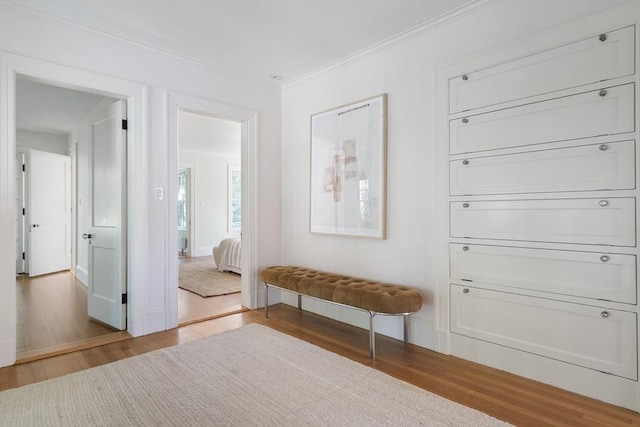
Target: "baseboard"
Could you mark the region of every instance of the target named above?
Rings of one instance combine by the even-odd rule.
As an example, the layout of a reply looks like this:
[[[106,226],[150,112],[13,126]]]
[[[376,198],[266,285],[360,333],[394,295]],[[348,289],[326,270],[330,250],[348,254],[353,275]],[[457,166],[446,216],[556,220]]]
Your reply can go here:
[[[88,270],[78,265],[76,265],[75,270],[75,275],[76,279],[82,283],[83,285],[87,286],[88,280]]]
[[[192,255],[194,257],[208,256],[212,256],[213,252],[211,247],[203,247],[199,248],[196,248]]]

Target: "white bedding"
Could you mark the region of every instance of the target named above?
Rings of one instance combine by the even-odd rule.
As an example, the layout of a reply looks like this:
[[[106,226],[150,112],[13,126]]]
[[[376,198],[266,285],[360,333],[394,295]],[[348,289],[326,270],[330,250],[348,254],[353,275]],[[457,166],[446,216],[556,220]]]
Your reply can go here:
[[[220,244],[218,248],[222,252],[219,261],[215,260],[219,271],[230,271],[241,275],[241,239],[224,239]]]

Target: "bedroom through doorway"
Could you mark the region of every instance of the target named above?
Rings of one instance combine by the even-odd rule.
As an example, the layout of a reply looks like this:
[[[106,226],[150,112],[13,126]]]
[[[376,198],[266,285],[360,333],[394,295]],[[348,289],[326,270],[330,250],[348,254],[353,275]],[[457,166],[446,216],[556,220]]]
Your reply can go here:
[[[241,161],[241,123],[204,114],[181,110],[178,115],[178,174],[177,178],[178,276],[178,324],[183,325],[242,311],[240,254],[241,250]]]

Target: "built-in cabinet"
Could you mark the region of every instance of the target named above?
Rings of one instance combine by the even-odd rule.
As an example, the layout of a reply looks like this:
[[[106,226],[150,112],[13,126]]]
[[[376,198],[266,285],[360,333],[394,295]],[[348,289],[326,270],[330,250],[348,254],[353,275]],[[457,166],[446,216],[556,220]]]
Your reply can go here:
[[[489,349],[494,356],[476,357],[499,367],[507,357],[512,365],[538,363],[565,376],[560,384],[576,384],[575,391],[638,410],[638,257],[637,224],[638,196],[636,36],[635,24],[620,27],[596,29],[591,36],[563,41],[535,53],[450,77],[449,82],[448,183],[449,243],[449,322],[453,354],[474,359],[478,348]],[[620,396],[620,391],[593,390],[583,385],[591,381],[594,389],[604,384],[636,391],[634,396]],[[536,369],[522,369],[518,372],[531,372],[533,377],[549,382],[549,373],[537,377]]]

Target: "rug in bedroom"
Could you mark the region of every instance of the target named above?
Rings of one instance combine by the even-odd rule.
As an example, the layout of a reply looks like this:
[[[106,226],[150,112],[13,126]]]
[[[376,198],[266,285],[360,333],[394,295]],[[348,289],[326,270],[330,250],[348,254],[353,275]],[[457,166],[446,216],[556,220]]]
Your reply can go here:
[[[179,265],[179,287],[203,297],[210,297],[231,294],[241,291],[241,276],[237,274],[229,272],[218,272],[216,266],[211,262],[203,263],[187,263]]]

